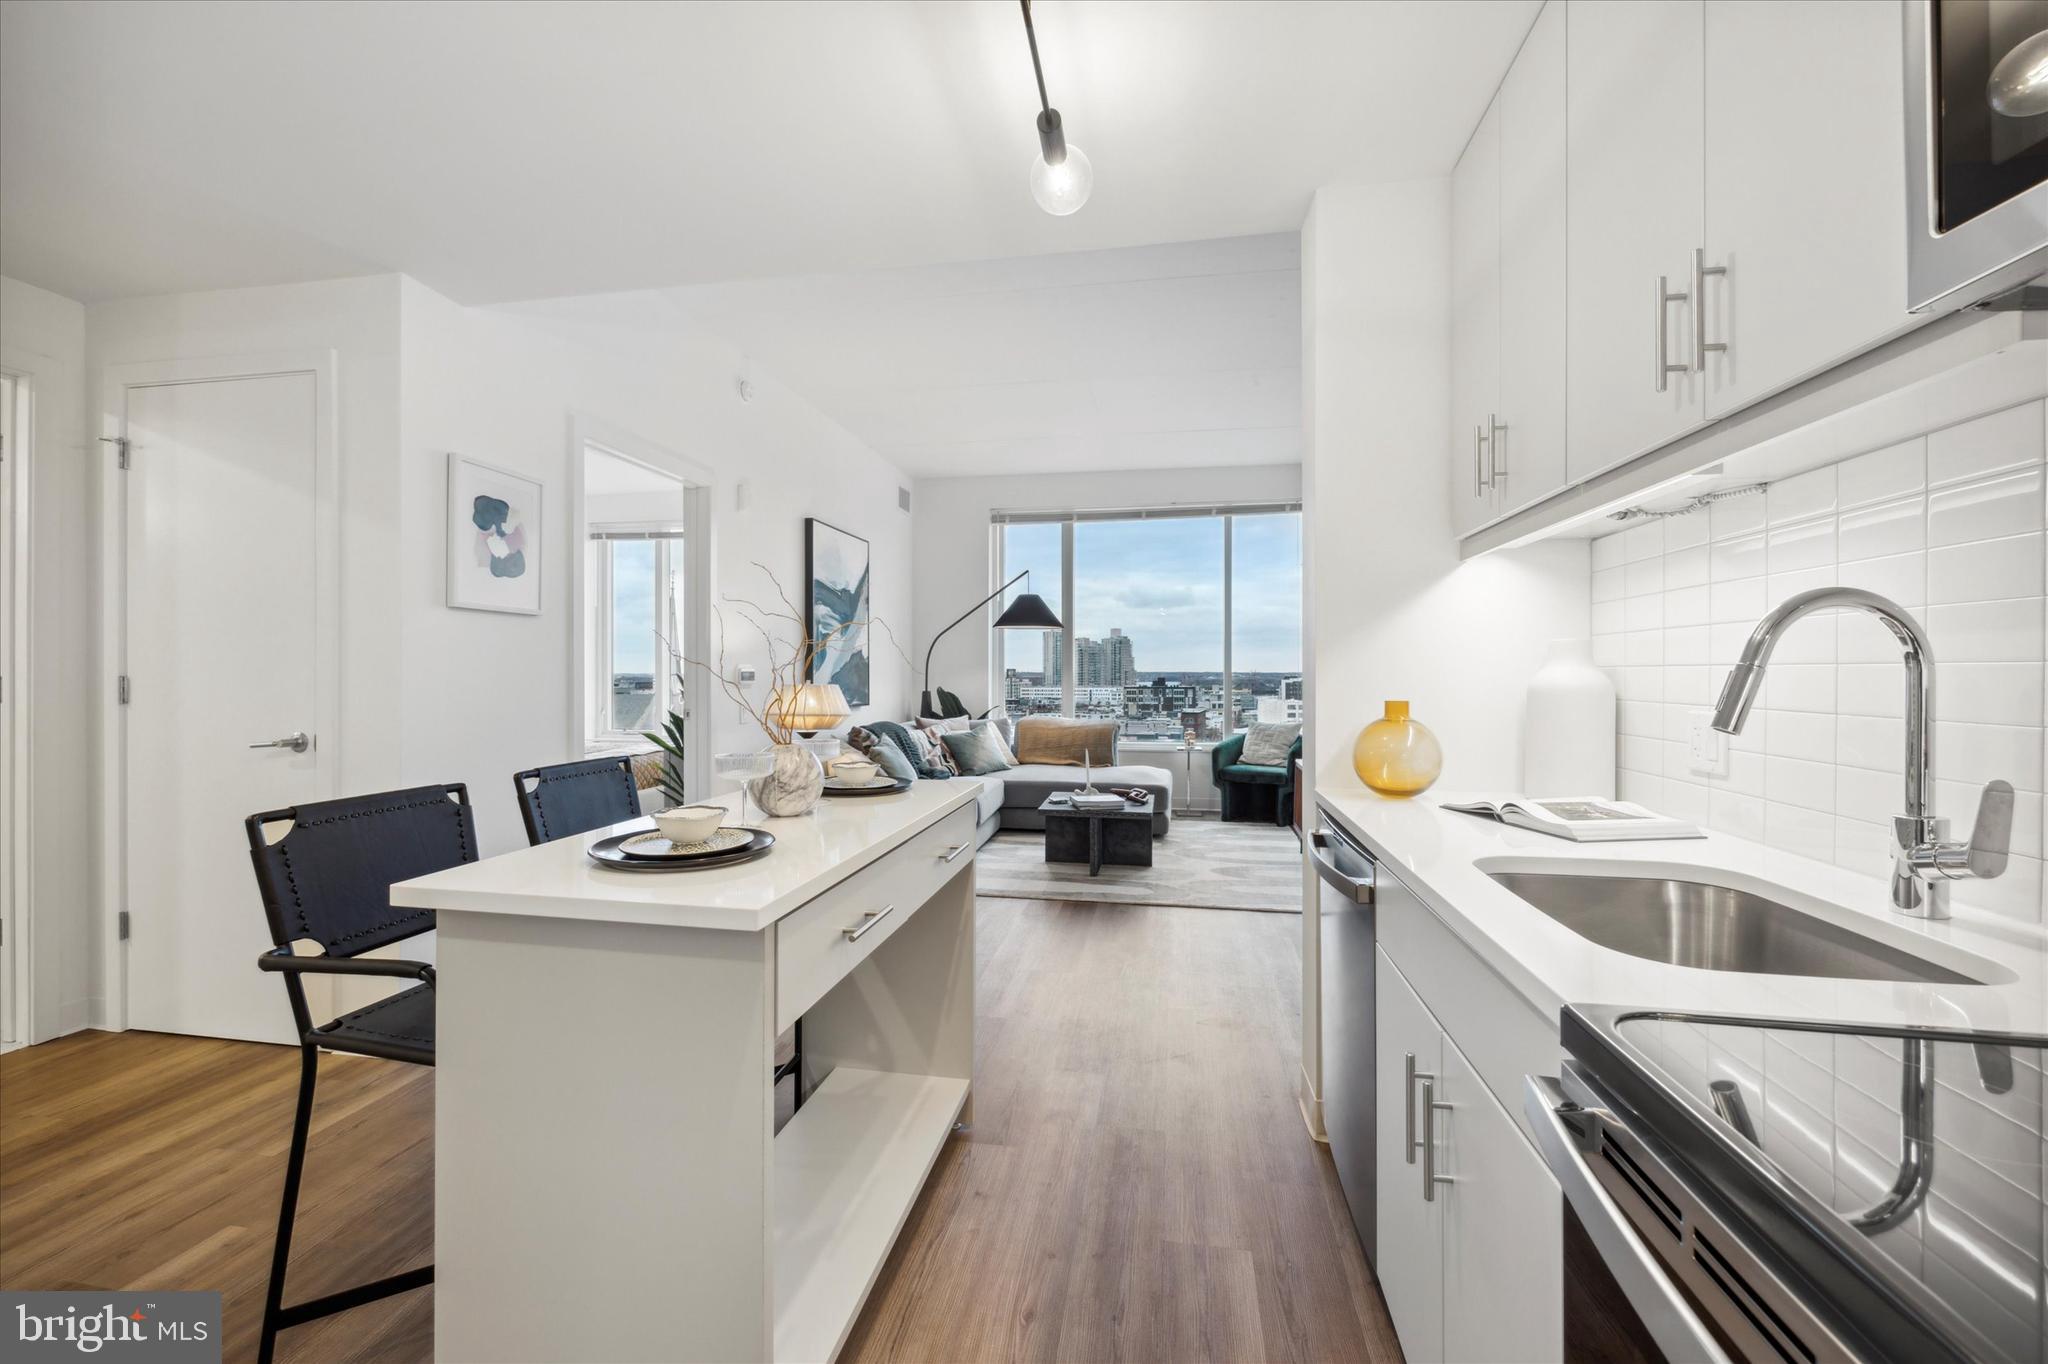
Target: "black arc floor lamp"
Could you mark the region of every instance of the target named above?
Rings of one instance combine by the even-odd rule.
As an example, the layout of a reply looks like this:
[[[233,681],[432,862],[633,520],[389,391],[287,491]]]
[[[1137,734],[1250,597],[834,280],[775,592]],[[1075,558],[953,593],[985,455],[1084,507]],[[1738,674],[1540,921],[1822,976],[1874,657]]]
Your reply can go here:
[[[1065,627],[1043,598],[1029,591],[1018,594],[993,623],[993,629],[1061,630]],[[947,634],[1018,582],[1029,577],[1027,569],[1004,583],[939,632],[928,649],[920,711],[923,717],[936,718],[930,676],[931,660],[937,644]]]

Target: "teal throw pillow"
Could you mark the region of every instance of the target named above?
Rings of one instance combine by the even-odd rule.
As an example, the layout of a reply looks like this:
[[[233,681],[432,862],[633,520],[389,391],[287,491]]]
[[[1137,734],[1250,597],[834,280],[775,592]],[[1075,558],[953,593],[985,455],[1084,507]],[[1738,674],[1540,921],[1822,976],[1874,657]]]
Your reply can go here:
[[[1013,766],[1005,757],[991,735],[981,732],[944,732],[940,737],[962,775],[987,775],[1001,772]]]

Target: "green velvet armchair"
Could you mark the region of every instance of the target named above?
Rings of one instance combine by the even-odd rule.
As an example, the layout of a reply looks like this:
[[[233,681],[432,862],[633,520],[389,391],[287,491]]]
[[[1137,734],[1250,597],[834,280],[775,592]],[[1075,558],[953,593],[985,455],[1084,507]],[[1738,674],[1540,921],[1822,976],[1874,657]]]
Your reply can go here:
[[[1215,745],[1210,752],[1212,776],[1221,800],[1221,818],[1226,821],[1266,821],[1283,826],[1290,822],[1294,788],[1294,761],[1302,754],[1302,738],[1296,737],[1282,766],[1248,764],[1239,761],[1246,735],[1236,733]]]

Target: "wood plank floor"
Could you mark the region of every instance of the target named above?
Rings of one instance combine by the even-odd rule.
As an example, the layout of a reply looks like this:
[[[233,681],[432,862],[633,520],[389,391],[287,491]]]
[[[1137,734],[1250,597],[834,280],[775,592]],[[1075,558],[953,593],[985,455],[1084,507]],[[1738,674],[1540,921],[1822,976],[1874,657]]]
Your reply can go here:
[[[1378,1291],[1354,1241],[1326,1150],[1308,1139],[1293,1102],[1298,1065],[1300,919],[1273,914],[985,899],[977,903],[979,1013],[974,1126],[950,1141],[841,1358],[852,1361],[1399,1360]],[[87,1033],[0,1057],[0,1284],[10,1288],[216,1287],[224,1291],[226,1358],[252,1359],[296,1081],[296,1053],[282,1048],[140,1033]],[[288,1296],[292,1301],[424,1262],[431,1254],[432,1072],[358,1058],[326,1057]],[[300,1361],[405,1361],[431,1358],[431,1289],[286,1332],[279,1358]]]

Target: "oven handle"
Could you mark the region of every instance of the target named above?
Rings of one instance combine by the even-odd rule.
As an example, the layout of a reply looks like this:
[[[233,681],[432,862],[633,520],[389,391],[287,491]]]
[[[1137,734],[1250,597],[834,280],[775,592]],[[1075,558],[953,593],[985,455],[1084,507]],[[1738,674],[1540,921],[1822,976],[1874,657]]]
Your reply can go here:
[[[1326,883],[1341,892],[1354,903],[1369,904],[1374,903],[1374,880],[1370,877],[1354,877],[1341,870],[1328,855],[1329,836],[1320,831],[1310,834],[1311,854],[1319,877]]]
[[[1586,1146],[1597,1147],[1601,1126],[1617,1122],[1611,1113],[1584,1108],[1568,1101],[1555,1078],[1529,1075],[1525,1079],[1524,1110],[1540,1151],[1601,1257],[1646,1328],[1669,1360],[1732,1364],[1731,1359],[1586,1164]]]

